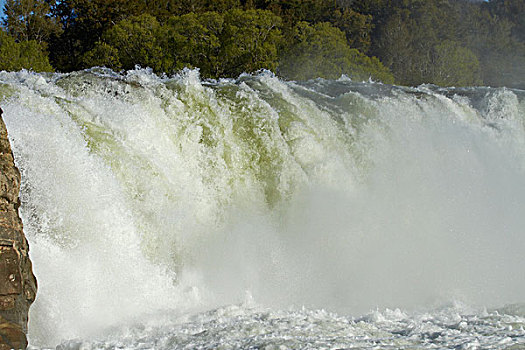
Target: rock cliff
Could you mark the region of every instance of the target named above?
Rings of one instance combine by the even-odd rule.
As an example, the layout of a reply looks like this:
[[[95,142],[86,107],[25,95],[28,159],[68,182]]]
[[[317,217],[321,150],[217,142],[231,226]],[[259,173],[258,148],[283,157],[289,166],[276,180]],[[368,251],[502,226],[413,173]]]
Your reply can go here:
[[[13,156],[7,135],[6,127],[2,119],[2,112],[0,108],[0,350],[11,349],[24,349],[28,346],[26,337],[29,307],[35,298],[37,286],[35,277],[32,272],[32,266],[28,254],[29,250],[28,243],[24,235],[22,222],[18,214],[19,203],[20,174],[14,163]]]

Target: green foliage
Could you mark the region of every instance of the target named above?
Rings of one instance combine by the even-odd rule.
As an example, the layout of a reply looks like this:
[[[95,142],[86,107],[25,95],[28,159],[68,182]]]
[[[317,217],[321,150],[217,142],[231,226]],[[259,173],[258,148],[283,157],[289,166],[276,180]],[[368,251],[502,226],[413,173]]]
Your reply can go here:
[[[521,0],[462,1],[454,0],[344,0],[351,1],[353,9],[363,14],[371,15],[374,28],[371,35],[371,47],[369,53],[377,56],[393,73],[398,83],[409,85],[424,83],[449,84],[458,85],[483,83],[489,85],[524,86],[523,65],[525,58],[519,42],[525,23],[525,3]],[[448,59],[449,65],[457,64],[461,67],[439,66],[443,60],[441,53],[446,51],[454,56]],[[443,75],[460,74],[454,79],[448,78],[443,80]]]
[[[62,35],[50,39],[49,48],[51,61],[56,68],[67,71],[76,70],[84,68],[83,64],[84,54],[92,49],[101,39],[102,34],[120,21],[130,17],[139,15],[144,12],[144,4],[143,0],[70,0],[66,1],[57,1],[52,8],[53,15],[62,25]]]
[[[379,39],[374,42],[374,52],[380,57],[385,66],[391,69],[397,82],[405,82],[407,78],[413,70],[413,61],[415,53],[412,44],[412,38],[414,34],[413,29],[408,23],[409,12],[405,10],[399,10],[390,17],[386,23],[380,29]]]
[[[23,69],[33,70],[38,72],[53,71],[48,59],[40,44],[34,40],[25,41],[18,43],[10,36],[2,30],[0,30],[0,70],[13,71],[17,71]]]
[[[84,30],[85,37],[99,37],[103,32],[122,20],[134,16],[140,15],[144,10],[144,5],[142,1],[138,0],[72,0],[65,2],[70,4],[69,9],[73,14],[73,24]],[[66,15],[70,16],[72,15],[66,12]]]
[[[335,9],[332,15],[330,22],[345,33],[348,44],[350,47],[355,48],[363,52],[367,52],[370,48],[371,43],[372,21],[372,16],[359,13],[351,9]]]
[[[221,62],[220,51],[221,45],[220,38],[223,28],[223,16],[215,12],[207,12],[199,15],[192,13],[181,16],[171,18],[165,31],[165,35],[167,51],[173,56],[173,61],[177,63],[172,70],[187,67],[200,67],[202,76],[217,78],[223,73],[223,67]]]
[[[156,19],[150,15],[145,14],[140,16],[131,17],[120,22],[104,33],[102,39],[105,44],[113,47],[115,51],[108,47],[104,48],[102,43],[96,46],[94,50],[105,52],[110,60],[108,64],[114,64],[113,52],[118,53],[118,61],[123,69],[132,69],[138,64],[152,68],[156,71],[163,72],[171,67],[171,62],[165,59],[162,51],[162,47],[158,44],[160,25]]]
[[[222,13],[227,11],[233,8],[241,8],[240,0],[180,0],[176,1],[170,0],[157,0],[157,2],[164,3],[170,3],[169,9],[170,15],[182,15],[192,13],[217,12]]]
[[[5,16],[3,22],[9,33],[12,36],[18,41],[25,41],[34,40],[41,44],[48,41],[52,35],[57,35],[62,31],[56,18],[49,16],[51,9],[48,1],[40,0],[6,0],[4,8],[4,12]]]
[[[82,63],[85,67],[104,66],[118,71],[118,70],[122,69],[122,65],[120,61],[118,49],[104,42],[98,42],[93,49],[84,54],[82,58]]]
[[[453,41],[443,41],[434,47],[432,52],[431,69],[428,80],[435,84],[445,86],[471,86],[481,84],[480,65],[476,55],[470,49],[463,47],[460,43]]]
[[[525,87],[525,74],[524,70],[525,54],[524,43],[520,42],[514,33],[515,25],[513,16],[503,16],[499,11],[505,12],[505,7],[501,8],[499,6],[506,3],[502,1],[494,1],[475,8],[468,11],[462,22],[463,27],[461,41],[465,43],[467,47],[477,55],[480,63],[482,79],[484,84],[494,86]],[[511,5],[512,1],[507,2]],[[519,11],[518,7],[514,10]]]
[[[297,23],[301,21],[318,22],[323,21],[327,21],[331,14],[331,12],[334,8],[334,0],[268,0],[257,2],[257,8],[266,9],[271,11],[275,14],[282,18],[284,23],[288,26],[292,27]]]
[[[482,68],[482,75],[484,85],[513,87],[525,89],[525,44],[517,42],[513,42],[511,46],[500,51],[491,50],[485,52],[480,55],[480,59]]]
[[[282,41],[281,24],[281,19],[270,11],[262,10],[250,10],[244,11],[237,9],[226,12],[224,19],[224,28],[221,36],[222,48],[221,46],[222,73],[226,76],[237,76],[244,72],[253,72],[263,68],[271,70],[276,70],[278,62],[278,47]]]
[[[288,78],[335,77],[346,74],[356,79],[372,79],[391,82],[394,75],[396,83],[408,85],[431,83],[442,85],[483,84],[497,86],[525,87],[525,0],[498,0],[482,1],[460,0],[66,0],[6,0],[3,27],[13,41],[8,41],[3,33],[3,56],[18,57],[1,63],[5,66],[30,67],[46,70],[51,69],[44,59],[47,50],[52,65],[60,71],[70,71],[101,64],[114,69],[131,69],[138,65],[151,67],[157,72],[173,73],[184,67],[198,67],[203,77],[235,77],[244,72],[252,72],[263,68],[273,70]]]
[[[216,78],[223,76],[237,76],[243,72],[252,72],[262,68],[276,69],[278,60],[278,49],[282,36],[279,29],[281,19],[268,11],[258,10],[232,10],[223,15],[217,12],[191,13],[185,15],[171,17],[163,27],[154,17],[146,14],[123,20],[105,32],[93,49],[83,55],[82,63],[87,67],[93,65],[102,65],[116,69],[132,69],[136,64],[153,68],[157,72],[173,73],[185,67],[197,67],[201,69],[202,76]]]
[[[467,85],[480,83],[480,70],[479,61],[474,52],[462,46],[457,39],[457,28],[450,28],[448,21],[453,20],[457,14],[447,1],[440,2],[434,1],[405,0],[397,10],[391,14],[385,24],[380,27],[378,37],[373,50],[392,71],[397,82],[408,85],[417,85],[423,83],[432,83],[440,85]]]
[[[349,47],[343,32],[329,23],[319,23],[313,26],[301,21],[295,28],[295,43],[281,62],[278,72],[287,78],[297,80],[306,80],[319,77],[330,79],[337,79],[343,74],[357,80],[366,80],[370,78],[388,83],[393,83],[393,77],[377,58],[369,58],[357,50]]]
[[[513,25],[511,31],[513,39],[525,44],[525,2],[522,0],[493,0],[486,4],[491,13],[499,18],[504,18],[509,21]]]

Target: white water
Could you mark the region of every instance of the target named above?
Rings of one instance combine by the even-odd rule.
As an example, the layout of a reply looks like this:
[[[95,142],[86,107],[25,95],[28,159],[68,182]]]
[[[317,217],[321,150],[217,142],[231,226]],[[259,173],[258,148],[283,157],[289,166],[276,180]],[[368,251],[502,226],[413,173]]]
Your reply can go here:
[[[87,344],[95,348],[193,348],[286,346],[292,348],[346,347],[473,346],[500,348],[524,342],[525,314],[520,306],[500,308],[505,305],[524,303],[525,280],[523,252],[525,247],[525,93],[515,90],[479,88],[438,90],[430,87],[410,89],[346,81],[318,81],[305,84],[285,83],[266,73],[256,76],[244,76],[235,81],[201,82],[195,70],[167,80],[140,70],[121,75],[99,70],[62,75],[45,76],[26,72],[0,74],[0,101],[23,182],[21,211],[40,288],[30,315],[30,342],[34,346],[77,348]]]

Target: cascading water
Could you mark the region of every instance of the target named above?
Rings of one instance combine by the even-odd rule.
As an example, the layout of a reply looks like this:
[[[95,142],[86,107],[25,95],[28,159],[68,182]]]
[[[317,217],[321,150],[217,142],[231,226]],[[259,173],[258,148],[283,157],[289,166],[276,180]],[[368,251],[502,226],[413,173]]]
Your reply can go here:
[[[407,88],[343,80],[300,83],[284,82],[268,73],[215,82],[199,80],[198,71],[184,71],[180,76],[160,78],[143,69],[117,74],[103,68],[68,74],[0,73],[0,101],[23,182],[21,209],[40,291],[30,313],[30,342],[34,347],[85,348],[322,348],[369,348],[454,347],[513,348],[525,342],[524,272],[525,223],[525,91],[484,88],[440,89],[430,86]]]

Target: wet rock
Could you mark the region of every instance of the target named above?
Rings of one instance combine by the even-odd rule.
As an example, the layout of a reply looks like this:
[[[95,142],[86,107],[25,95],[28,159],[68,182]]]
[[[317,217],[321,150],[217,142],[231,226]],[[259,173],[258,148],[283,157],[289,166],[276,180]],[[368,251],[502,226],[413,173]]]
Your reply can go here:
[[[14,163],[14,159],[9,142],[5,125],[2,119],[2,112],[0,108],[0,350],[9,349],[24,349],[28,346],[26,337],[29,307],[35,299],[37,287],[36,280],[32,272],[32,266],[28,254],[29,250],[28,243],[24,235],[22,222],[18,214],[19,203],[20,174]]]

